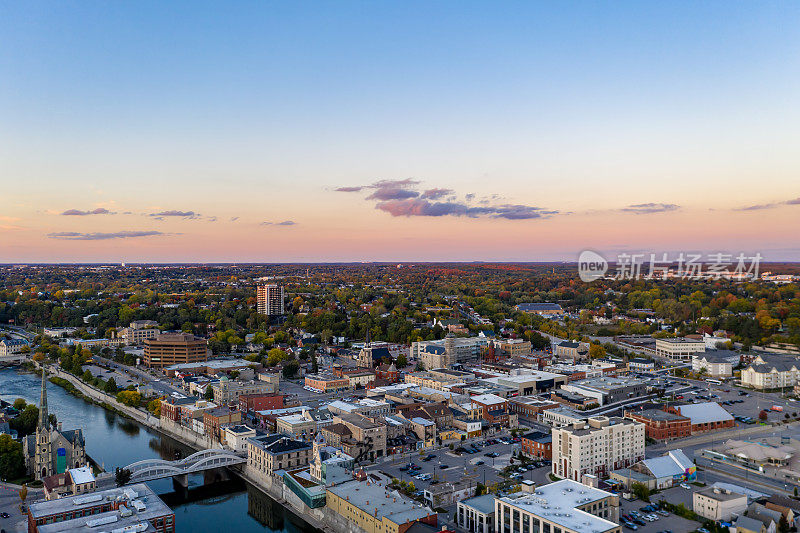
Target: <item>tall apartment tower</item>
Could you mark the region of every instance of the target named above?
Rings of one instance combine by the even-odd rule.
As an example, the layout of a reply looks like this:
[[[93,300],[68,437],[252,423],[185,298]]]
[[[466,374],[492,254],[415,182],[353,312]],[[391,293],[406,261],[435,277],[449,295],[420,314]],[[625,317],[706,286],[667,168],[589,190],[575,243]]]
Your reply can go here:
[[[282,285],[272,284],[266,284],[260,283],[257,287],[257,310],[259,314],[271,316],[284,314],[284,289]]]

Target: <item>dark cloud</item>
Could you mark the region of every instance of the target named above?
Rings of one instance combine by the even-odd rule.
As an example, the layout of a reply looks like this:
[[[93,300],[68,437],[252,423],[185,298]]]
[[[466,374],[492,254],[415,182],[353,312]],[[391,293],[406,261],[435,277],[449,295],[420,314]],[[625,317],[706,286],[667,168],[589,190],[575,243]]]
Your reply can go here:
[[[155,213],[150,213],[148,216],[156,218],[160,220],[166,217],[179,217],[189,219],[194,219],[202,217],[200,214],[193,211],[167,210],[159,212]]]
[[[621,209],[619,211],[637,214],[646,214],[666,212],[674,211],[680,209],[680,206],[676,204],[656,203],[645,203],[641,204],[633,204]]]
[[[87,211],[75,209],[69,209],[61,213],[61,215],[70,216],[86,216],[91,215],[112,214],[116,214],[105,208],[95,208],[97,209]]]
[[[395,180],[380,180],[371,185],[372,188],[404,188],[416,185],[418,185],[421,181],[410,178]]]
[[[542,218],[557,214],[559,211],[550,211],[537,207],[518,204],[506,204],[494,205],[487,201],[481,202],[481,206],[470,205],[476,195],[472,193],[465,195],[465,201],[457,201],[455,191],[448,188],[428,188],[421,193],[415,190],[420,181],[410,178],[398,180],[379,180],[370,185],[353,187],[341,187],[335,190],[342,192],[356,192],[364,190],[373,191],[364,199],[376,201],[375,208],[397,217],[435,217],[450,216],[475,218],[482,217],[515,220]]]
[[[735,208],[733,208],[733,211],[757,211],[771,209],[776,208],[782,205],[800,205],[800,197],[788,200],[780,202],[774,202],[762,204],[757,204]]]
[[[393,191],[405,190],[420,183],[419,181],[411,178],[396,180],[379,180],[370,185],[362,186],[343,186],[335,189],[336,192],[359,192],[368,189],[373,189],[377,191],[371,195],[375,199],[394,199],[392,198],[383,197],[390,193],[381,193],[382,190]],[[414,193],[415,197],[419,193]],[[395,199],[403,199],[401,198],[394,198]],[[407,199],[409,196],[405,196]]]
[[[393,216],[402,216],[409,217],[416,216],[431,217],[452,216],[476,218],[480,217],[501,218],[511,220],[533,219],[546,217],[559,213],[555,211],[548,211],[537,207],[522,205],[513,205],[507,204],[495,206],[476,207],[457,202],[432,202],[419,198],[414,199],[394,200],[378,203],[375,208],[389,213]]]
[[[384,188],[378,188],[366,198],[369,199],[382,201],[397,200],[402,200],[419,196],[418,192],[406,189],[393,187],[388,187]]]
[[[105,233],[97,232],[91,233],[69,232],[61,232],[51,233],[47,235],[50,238],[64,240],[105,240],[143,237],[163,235],[168,235],[159,231],[119,231],[121,232]]]
[[[767,204],[761,204],[746,206],[732,209],[735,211],[756,211],[770,209],[774,208],[779,205],[774,203]]]
[[[284,220],[286,221],[276,222],[263,221],[260,225],[265,226],[292,226],[297,224],[297,223],[291,220]]]
[[[432,188],[424,191],[419,197],[425,199],[436,200],[446,196],[453,195],[454,193],[453,189],[441,188]]]

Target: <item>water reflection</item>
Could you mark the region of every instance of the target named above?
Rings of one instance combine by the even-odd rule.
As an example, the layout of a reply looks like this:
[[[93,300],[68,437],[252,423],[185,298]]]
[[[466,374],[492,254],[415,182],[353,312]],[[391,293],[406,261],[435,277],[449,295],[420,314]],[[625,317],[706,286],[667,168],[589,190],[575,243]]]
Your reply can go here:
[[[119,425],[120,429],[126,434],[130,436],[135,436],[139,434],[141,427],[136,423],[130,420],[126,419],[122,419]]]
[[[190,476],[190,488],[176,490],[170,478],[147,483],[176,511],[176,533],[193,533],[211,531],[306,533],[319,533],[261,491],[234,477],[228,481],[217,473]],[[184,457],[193,452],[189,447],[127,419],[70,395],[61,388],[51,384],[48,388],[49,409],[63,424],[64,429],[82,428],[85,434],[87,454],[107,471],[113,472],[114,468],[145,459],[156,458],[171,460]],[[29,402],[38,402],[40,381],[35,375],[21,373],[11,369],[0,369],[0,399],[11,401],[20,397]]]
[[[283,516],[284,508],[274,500],[266,496],[263,492],[252,486],[247,485],[248,510],[248,514],[255,519],[261,524],[273,530],[283,530]]]

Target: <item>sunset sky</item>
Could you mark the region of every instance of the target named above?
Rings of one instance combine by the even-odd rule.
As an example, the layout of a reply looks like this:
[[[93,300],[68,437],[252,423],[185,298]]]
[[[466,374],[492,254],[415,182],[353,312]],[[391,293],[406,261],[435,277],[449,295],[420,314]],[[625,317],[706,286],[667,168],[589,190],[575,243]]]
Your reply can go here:
[[[146,2],[0,2],[0,262],[371,261],[574,261],[580,251],[757,251],[772,260],[800,260],[800,2]]]

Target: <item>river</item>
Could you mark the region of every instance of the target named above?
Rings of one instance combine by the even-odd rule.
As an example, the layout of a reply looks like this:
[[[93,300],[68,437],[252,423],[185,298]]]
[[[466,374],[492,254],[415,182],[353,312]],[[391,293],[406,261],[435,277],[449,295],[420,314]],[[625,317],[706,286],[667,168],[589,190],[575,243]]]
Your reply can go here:
[[[203,475],[191,476],[189,493],[174,491],[171,479],[160,480],[148,483],[176,513],[176,533],[206,531],[269,532],[304,533],[316,531],[259,490],[240,480],[203,486]],[[115,467],[150,458],[174,459],[177,452],[182,457],[193,452],[190,448],[128,419],[72,396],[59,386],[47,383],[49,412],[54,413],[65,429],[81,428],[85,434],[87,454],[106,470],[113,473]],[[38,405],[41,379],[33,374],[23,373],[11,368],[0,368],[0,399],[12,402],[17,397]]]

